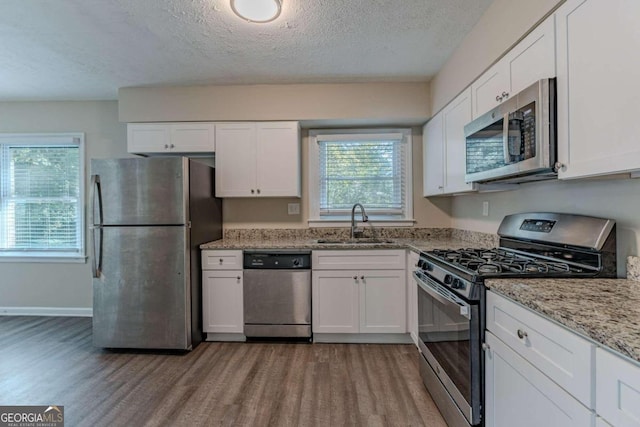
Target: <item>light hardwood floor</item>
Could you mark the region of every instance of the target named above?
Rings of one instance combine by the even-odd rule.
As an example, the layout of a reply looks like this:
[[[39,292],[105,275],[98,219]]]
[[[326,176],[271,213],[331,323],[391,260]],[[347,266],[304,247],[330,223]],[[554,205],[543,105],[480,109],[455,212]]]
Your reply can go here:
[[[410,345],[249,343],[202,343],[194,351],[184,354],[164,354],[155,352],[111,351],[94,348],[91,341],[91,318],[0,317],[0,405],[64,405],[66,426],[199,426],[219,425],[232,426],[326,426],[359,425],[366,426],[403,425],[436,427],[446,425],[420,380],[415,347]]]

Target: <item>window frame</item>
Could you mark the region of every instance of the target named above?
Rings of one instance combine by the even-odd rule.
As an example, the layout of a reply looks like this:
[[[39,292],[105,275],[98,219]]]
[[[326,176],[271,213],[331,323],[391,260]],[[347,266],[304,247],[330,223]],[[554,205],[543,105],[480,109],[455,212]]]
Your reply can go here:
[[[412,130],[408,128],[356,128],[352,129],[313,129],[309,131],[308,176],[309,211],[308,226],[313,227],[350,227],[350,215],[342,216],[336,215],[320,216],[320,151],[318,141],[318,137],[334,135],[354,135],[361,139],[366,139],[366,135],[402,134],[405,147],[405,174],[404,217],[393,216],[389,217],[372,215],[367,212],[371,223],[389,226],[412,227],[415,223],[413,216],[413,185],[412,162]]]
[[[54,132],[50,133],[0,133],[0,145],[48,146],[63,145],[77,145],[79,150],[79,173],[78,204],[79,208],[78,227],[80,249],[76,252],[24,250],[10,251],[0,251],[0,262],[48,262],[81,263],[86,262],[86,198],[85,191],[86,171],[85,148],[85,134],[81,132],[71,132],[59,133]]]

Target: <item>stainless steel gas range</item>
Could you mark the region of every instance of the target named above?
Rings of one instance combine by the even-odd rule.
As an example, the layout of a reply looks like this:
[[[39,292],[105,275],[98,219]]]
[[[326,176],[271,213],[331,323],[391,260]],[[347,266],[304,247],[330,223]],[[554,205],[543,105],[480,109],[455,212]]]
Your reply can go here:
[[[489,278],[616,277],[616,239],[615,222],[611,220],[577,215],[553,213],[524,213],[506,216],[499,227],[500,247],[491,249],[435,250],[421,253],[417,268],[413,273],[418,285],[418,307],[420,370],[423,381],[450,427],[477,425],[482,424],[483,384],[483,365],[482,348],[485,324],[485,296],[484,279]]]

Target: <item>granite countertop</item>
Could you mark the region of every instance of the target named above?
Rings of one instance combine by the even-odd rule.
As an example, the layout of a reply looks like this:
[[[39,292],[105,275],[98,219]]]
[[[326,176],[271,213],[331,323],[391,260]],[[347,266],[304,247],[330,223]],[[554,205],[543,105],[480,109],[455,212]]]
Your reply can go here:
[[[360,243],[353,244],[347,243],[318,243],[318,239],[298,239],[294,238],[288,239],[259,240],[255,239],[240,239],[226,238],[200,245],[200,249],[308,249],[312,250],[325,249],[401,249],[410,249],[418,252],[436,249],[455,249],[473,246],[477,247],[480,243],[476,241],[471,241],[458,238],[435,237],[433,238],[381,238],[385,243],[368,243],[364,244]],[[485,247],[490,247],[490,245],[485,245]]]
[[[640,282],[626,279],[487,279],[484,284],[492,290],[535,311],[588,338],[640,363]]]

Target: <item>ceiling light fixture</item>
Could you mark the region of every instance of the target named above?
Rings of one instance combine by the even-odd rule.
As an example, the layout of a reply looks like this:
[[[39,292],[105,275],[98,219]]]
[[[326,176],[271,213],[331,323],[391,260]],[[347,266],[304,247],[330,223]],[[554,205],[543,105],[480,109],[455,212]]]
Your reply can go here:
[[[248,22],[257,23],[264,23],[272,21],[280,15],[281,11],[281,0],[231,0],[231,7],[235,14]]]

